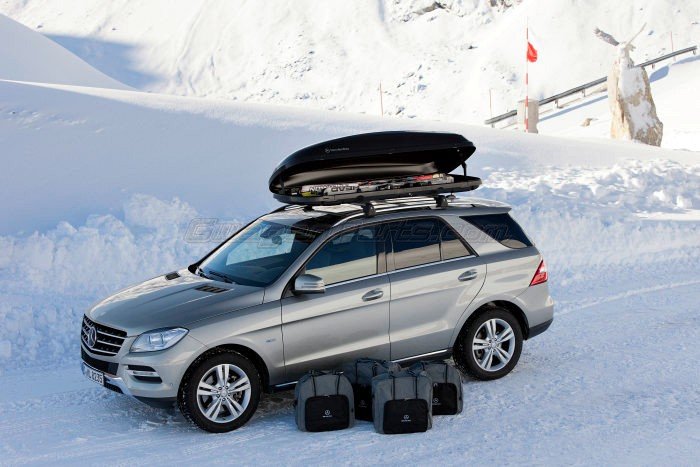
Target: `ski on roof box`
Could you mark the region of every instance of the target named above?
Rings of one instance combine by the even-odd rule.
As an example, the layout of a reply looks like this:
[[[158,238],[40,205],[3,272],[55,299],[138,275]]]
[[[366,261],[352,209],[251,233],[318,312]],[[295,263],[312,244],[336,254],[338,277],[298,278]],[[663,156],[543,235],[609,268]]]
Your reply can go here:
[[[397,131],[362,134],[332,140],[313,145],[295,152],[282,161],[270,177],[269,188],[275,198],[283,203],[311,205],[330,205],[346,203],[365,203],[376,200],[412,196],[437,196],[441,194],[469,191],[477,188],[482,183],[479,178],[466,175],[466,160],[475,152],[475,145],[459,134],[428,132],[401,132]],[[464,174],[449,174],[461,165]]]

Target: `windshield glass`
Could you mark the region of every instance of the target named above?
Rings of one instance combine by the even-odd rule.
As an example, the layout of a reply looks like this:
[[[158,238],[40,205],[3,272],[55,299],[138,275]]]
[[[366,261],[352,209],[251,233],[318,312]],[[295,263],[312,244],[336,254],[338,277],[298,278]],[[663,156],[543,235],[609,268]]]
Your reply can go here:
[[[208,278],[227,281],[245,285],[264,287],[273,283],[310,244],[320,234],[312,231],[300,228],[288,220],[283,219],[279,222],[267,220],[258,220],[238,233],[210,257],[202,263],[201,270]]]

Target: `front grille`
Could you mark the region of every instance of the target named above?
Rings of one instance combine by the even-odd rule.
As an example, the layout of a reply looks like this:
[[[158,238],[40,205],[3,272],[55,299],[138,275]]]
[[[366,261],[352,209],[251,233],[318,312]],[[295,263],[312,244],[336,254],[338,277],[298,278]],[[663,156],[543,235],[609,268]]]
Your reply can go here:
[[[112,375],[116,375],[118,370],[118,363],[99,360],[87,354],[83,348],[81,348],[81,356],[82,360],[90,366],[95,369]]]
[[[96,323],[85,316],[82,323],[81,338],[83,343],[91,352],[99,355],[112,356],[116,355],[121,348],[128,333],[123,331]],[[89,334],[92,327],[96,332],[96,339],[94,345],[91,346],[89,341],[90,337]]]

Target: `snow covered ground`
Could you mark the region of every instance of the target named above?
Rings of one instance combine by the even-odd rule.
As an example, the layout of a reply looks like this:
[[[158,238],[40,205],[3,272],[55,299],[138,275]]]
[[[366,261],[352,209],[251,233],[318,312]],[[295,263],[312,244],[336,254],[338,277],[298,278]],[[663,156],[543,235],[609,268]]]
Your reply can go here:
[[[571,465],[694,465],[697,461],[697,447],[700,442],[698,375],[692,368],[700,355],[696,342],[700,337],[697,309],[698,284],[685,285],[669,281],[654,290],[632,285],[626,294],[592,303],[561,307],[552,330],[526,344],[519,366],[505,379],[485,383],[469,381],[463,385],[468,398],[462,415],[434,418],[434,429],[424,434],[385,436],[375,433],[371,424],[363,421],[351,430],[318,434],[298,432],[294,422],[291,392],[265,397],[257,414],[245,428],[230,434],[209,435],[189,426],[179,414],[159,411],[110,393],[84,380],[76,367],[45,370],[34,369],[0,378],[0,454],[4,463],[25,464],[140,465],[164,464],[255,465],[424,464]],[[52,377],[56,385],[38,384],[23,389],[27,381],[41,381]]]
[[[137,7],[122,1],[76,6],[38,0],[23,2],[0,0],[0,10],[62,43],[102,71],[137,88],[210,96],[206,99],[131,91],[38,35],[0,16],[0,204],[0,464],[136,464],[205,462],[211,464],[312,464],[434,463],[691,465],[697,463],[700,428],[699,319],[696,306],[700,296],[700,163],[698,118],[686,116],[697,95],[698,60],[689,58],[657,71],[654,92],[671,149],[602,140],[606,102],[593,97],[544,119],[541,135],[416,119],[380,118],[334,112],[221,100],[214,96],[338,109],[311,72],[283,78],[320,91],[322,106],[289,96],[269,96],[251,88],[265,85],[251,55],[247,90],[195,74],[202,54],[177,60],[157,49],[164,59],[151,67],[172,81],[139,81],[119,59],[141,64],[133,73],[146,73],[149,43],[195,52],[206,38],[206,25],[218,25],[209,12],[225,13],[223,4],[209,3],[200,22],[191,23],[182,3],[175,7],[168,34],[160,22],[146,29],[143,18],[164,10],[156,1]],[[78,328],[83,311],[93,302],[127,285],[193,262],[216,243],[189,243],[184,234],[194,219],[217,218],[224,222],[243,222],[276,206],[266,187],[267,178],[278,161],[293,150],[321,140],[359,132],[391,129],[445,130],[462,133],[478,146],[468,170],[485,181],[473,195],[506,201],[547,258],[556,310],[552,329],[526,343],[518,368],[505,379],[486,383],[465,380],[466,408],[461,416],[437,418],[432,431],[419,435],[384,437],[363,422],[350,431],[322,434],[300,433],[294,426],[290,392],[266,397],[251,423],[237,432],[210,436],[190,427],[178,413],[155,410],[95,386],[80,375]],[[403,2],[385,10],[389,44],[407,31],[481,18],[466,2],[453,2],[450,10],[419,14],[402,11],[421,2]],[[653,13],[665,25],[671,15],[656,2],[619,18],[619,26],[638,27],[636,21]],[[523,11],[492,12],[490,23],[473,31],[500,31],[519,18]],[[679,1],[677,16],[691,38],[696,4]],[[337,36],[315,35],[317,55],[325,57],[329,43],[350,34],[343,29]],[[134,41],[131,49],[96,44],[96,38],[122,34],[121,42]],[[21,38],[24,53],[11,54],[7,30]],[[438,94],[429,94],[416,109],[441,108]],[[266,14],[293,13],[293,23],[307,14],[308,4],[295,13],[284,7]],[[603,9],[590,16],[591,25],[612,11]],[[355,11],[362,21],[362,7],[343,5],[341,12]],[[172,40],[191,30],[188,46]],[[85,42],[73,42],[55,35],[82,35]],[[190,16],[203,9],[195,2],[187,2]],[[252,14],[254,3],[244,3],[238,12]],[[589,128],[578,126],[585,117],[596,117]],[[361,110],[351,97],[346,109]],[[595,60],[586,72],[599,74]],[[353,93],[332,82],[327,87]],[[181,83],[191,78],[192,93]],[[11,56],[16,67],[3,66]],[[450,74],[433,68],[436,77]]]

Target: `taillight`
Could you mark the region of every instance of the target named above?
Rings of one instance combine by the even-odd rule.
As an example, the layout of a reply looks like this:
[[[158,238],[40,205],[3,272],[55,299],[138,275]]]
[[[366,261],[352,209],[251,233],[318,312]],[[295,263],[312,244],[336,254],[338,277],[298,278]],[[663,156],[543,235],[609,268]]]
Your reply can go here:
[[[546,265],[542,259],[536,271],[536,272],[531,281],[530,286],[532,286],[546,282],[548,279],[548,275]]]

